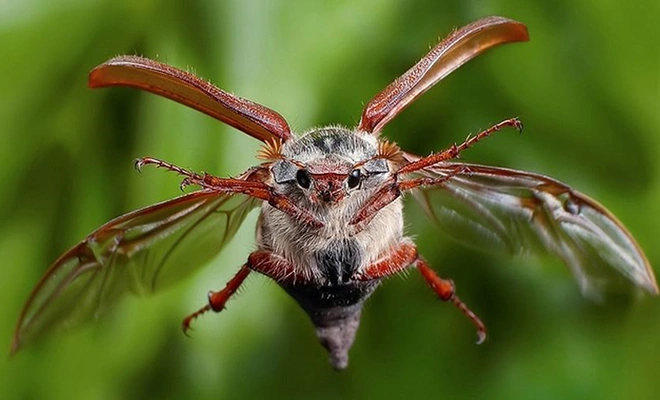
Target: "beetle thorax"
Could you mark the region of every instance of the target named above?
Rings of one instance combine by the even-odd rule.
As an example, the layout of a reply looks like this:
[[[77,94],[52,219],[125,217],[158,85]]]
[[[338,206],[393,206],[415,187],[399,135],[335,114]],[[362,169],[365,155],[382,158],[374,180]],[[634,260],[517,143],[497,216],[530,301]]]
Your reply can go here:
[[[308,211],[325,224],[322,228],[312,228],[267,204],[263,205],[259,226],[258,241],[259,246],[285,258],[300,272],[321,282],[325,282],[324,268],[328,268],[328,260],[344,263],[343,271],[357,272],[380,257],[401,240],[403,228],[402,207],[400,198],[380,210],[373,219],[359,230],[351,222],[363,205],[373,197],[376,192],[391,175],[387,160],[377,158],[378,140],[370,135],[365,135],[342,128],[330,127],[311,131],[299,138],[285,143],[282,149],[283,159],[272,165],[273,187],[299,207]],[[347,280],[348,276],[339,277],[332,275],[330,280]]]

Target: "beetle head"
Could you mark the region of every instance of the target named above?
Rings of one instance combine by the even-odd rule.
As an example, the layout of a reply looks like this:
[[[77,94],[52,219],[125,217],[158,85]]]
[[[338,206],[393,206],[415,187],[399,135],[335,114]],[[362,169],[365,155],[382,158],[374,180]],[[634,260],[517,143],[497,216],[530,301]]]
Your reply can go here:
[[[377,158],[378,150],[378,140],[371,136],[364,136],[344,128],[331,127],[311,131],[299,138],[285,143],[282,149],[282,158],[274,163],[272,167],[273,178],[283,192],[299,202],[309,201],[310,205],[331,206],[339,204],[354,193],[374,187],[389,175],[389,170],[386,160]]]

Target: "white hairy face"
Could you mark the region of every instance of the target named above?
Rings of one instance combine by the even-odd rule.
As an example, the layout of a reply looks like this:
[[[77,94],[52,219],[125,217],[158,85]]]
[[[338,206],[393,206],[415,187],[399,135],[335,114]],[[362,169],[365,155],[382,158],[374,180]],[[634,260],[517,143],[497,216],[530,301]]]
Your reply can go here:
[[[402,205],[400,198],[382,209],[365,228],[356,234],[350,222],[359,210],[391,176],[391,167],[386,159],[376,158],[378,151],[378,138],[339,127],[328,127],[311,131],[296,139],[286,142],[282,148],[283,159],[274,163],[271,169],[273,180],[272,184],[276,191],[287,196],[299,207],[309,211],[324,223],[324,228],[311,229],[293,218],[267,204],[263,204],[258,233],[258,244],[260,248],[269,250],[283,257],[295,266],[297,271],[309,276],[318,277],[318,270],[315,255],[336,243],[346,239],[354,239],[363,255],[358,271],[381,257],[402,239],[403,226]],[[331,194],[324,198],[324,189]]]

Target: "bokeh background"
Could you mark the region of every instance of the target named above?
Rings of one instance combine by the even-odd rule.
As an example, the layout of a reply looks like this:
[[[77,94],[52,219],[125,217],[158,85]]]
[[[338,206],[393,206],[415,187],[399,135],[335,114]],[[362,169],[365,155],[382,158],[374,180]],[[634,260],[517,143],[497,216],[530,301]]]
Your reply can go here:
[[[532,42],[501,47],[463,66],[388,125],[386,134],[406,149],[422,154],[439,150],[502,119],[519,115],[527,127],[523,135],[503,131],[463,155],[466,160],[539,172],[553,176],[600,200],[629,227],[657,269],[660,262],[657,234],[660,223],[660,5],[659,1],[423,1],[419,0],[310,2],[249,0],[169,2],[120,0],[6,1],[0,1],[0,260],[0,343],[9,348],[14,322],[32,286],[56,257],[102,223],[129,210],[178,195],[178,177],[150,169],[139,175],[131,168],[134,157],[149,155],[221,176],[238,174],[255,162],[256,141],[201,114],[164,99],[127,89],[87,90],[86,77],[90,68],[117,54],[140,54],[193,70],[223,88],[279,110],[297,131],[331,123],[355,126],[364,104],[452,29],[489,14],[503,15],[528,24]],[[57,335],[26,348],[14,358],[0,357],[0,399],[257,398],[581,398],[658,398],[660,391],[660,300],[650,297],[597,304],[584,299],[564,266],[550,258],[519,260],[476,252],[439,235],[411,201],[407,223],[422,252],[441,275],[455,279],[461,297],[483,318],[491,333],[485,345],[476,346],[473,326],[453,307],[437,301],[418,274],[388,280],[367,304],[348,370],[337,374],[330,368],[306,315],[274,283],[254,275],[221,315],[206,315],[195,323],[192,339],[180,334],[181,318],[204,304],[207,290],[222,288],[253,248],[254,214],[227,249],[202,273],[151,299],[128,299],[104,319],[71,334]]]

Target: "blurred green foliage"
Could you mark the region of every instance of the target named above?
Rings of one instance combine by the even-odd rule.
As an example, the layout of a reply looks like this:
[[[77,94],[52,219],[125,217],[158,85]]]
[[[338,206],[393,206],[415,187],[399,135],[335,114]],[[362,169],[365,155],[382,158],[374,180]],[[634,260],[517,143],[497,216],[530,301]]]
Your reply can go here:
[[[654,266],[660,265],[660,248],[654,243],[660,221],[660,3],[656,1],[424,1],[420,0],[309,2],[248,0],[172,2],[114,0],[48,2],[32,0],[3,2],[0,18],[0,188],[0,253],[3,264],[0,295],[0,342],[8,346],[20,307],[45,269],[57,256],[103,222],[129,210],[178,195],[178,178],[158,170],[136,175],[130,161],[145,154],[222,176],[238,174],[255,162],[256,141],[209,118],[170,101],[127,89],[91,91],[86,88],[87,71],[116,54],[140,54],[194,71],[225,89],[279,110],[297,131],[329,123],[356,125],[364,102],[408,68],[452,28],[493,13],[526,22],[532,42],[506,46],[477,58],[446,79],[388,126],[385,133],[406,149],[423,154],[439,150],[502,119],[519,115],[527,127],[523,136],[504,131],[464,154],[466,160],[539,172],[553,176],[600,200],[632,230]],[[202,273],[155,298],[124,301],[115,313],[83,330],[50,338],[0,362],[0,399],[252,398],[535,398],[656,398],[660,392],[657,363],[660,352],[660,301],[647,297],[633,302],[596,304],[583,299],[566,269],[555,260],[515,260],[481,254],[441,238],[411,203],[408,230],[416,236],[422,252],[440,274],[455,279],[461,297],[485,320],[490,334],[488,343],[475,347],[473,327],[453,307],[439,303],[417,275],[391,279],[368,301],[347,372],[333,372],[305,314],[274,284],[254,276],[225,312],[196,320],[192,340],[179,333],[180,318],[204,304],[206,291],[223,287],[253,247],[254,215],[223,254]]]

